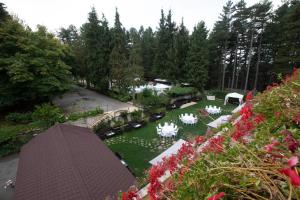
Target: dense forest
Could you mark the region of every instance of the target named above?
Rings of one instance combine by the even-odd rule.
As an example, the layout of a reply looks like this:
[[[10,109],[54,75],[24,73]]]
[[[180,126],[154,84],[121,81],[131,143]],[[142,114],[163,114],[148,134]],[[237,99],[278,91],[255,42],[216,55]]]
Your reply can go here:
[[[167,79],[175,83],[186,82],[190,83],[200,90],[216,88],[222,90],[226,89],[239,90],[262,90],[269,84],[280,79],[287,73],[292,71],[293,67],[300,66],[300,0],[287,1],[274,10],[271,1],[265,0],[248,7],[244,0],[241,0],[235,4],[229,0],[224,6],[219,18],[210,32],[206,27],[205,22],[200,21],[191,32],[186,27],[183,20],[177,24],[172,18],[172,10],[166,12],[162,10],[157,30],[141,26],[138,31],[135,27],[127,30],[122,26],[119,13],[116,8],[114,25],[110,26],[105,16],[99,17],[94,7],[88,14],[87,22],[78,28],[73,25],[63,28],[56,34],[49,33],[44,26],[38,26],[37,31],[33,31],[28,27],[22,24],[19,19],[8,14],[4,4],[0,4],[0,107],[43,98],[50,98],[67,90],[71,81],[83,82],[88,87],[92,87],[103,93],[107,93],[112,83],[115,90],[121,93],[127,93],[131,85],[139,84],[144,80],[151,80],[155,78],[162,78]]]

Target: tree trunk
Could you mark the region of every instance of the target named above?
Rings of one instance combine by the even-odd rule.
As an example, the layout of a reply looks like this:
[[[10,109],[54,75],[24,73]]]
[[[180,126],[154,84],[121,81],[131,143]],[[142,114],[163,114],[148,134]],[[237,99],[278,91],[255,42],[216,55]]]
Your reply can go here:
[[[246,63],[247,69],[246,77],[245,81],[244,92],[246,92],[248,84],[249,74],[251,64],[252,54],[252,50],[254,35],[254,31],[252,26],[251,40],[250,43],[250,47],[248,55],[248,63]]]
[[[260,61],[261,57],[261,48],[262,38],[262,34],[260,37],[258,51],[258,56],[256,66],[255,80],[254,85],[254,91],[257,90],[257,85],[259,70]]]
[[[235,58],[233,70],[232,75],[231,90],[233,90],[235,78],[235,74],[237,63],[237,56],[238,42],[238,34],[237,36],[236,42],[235,53]]]

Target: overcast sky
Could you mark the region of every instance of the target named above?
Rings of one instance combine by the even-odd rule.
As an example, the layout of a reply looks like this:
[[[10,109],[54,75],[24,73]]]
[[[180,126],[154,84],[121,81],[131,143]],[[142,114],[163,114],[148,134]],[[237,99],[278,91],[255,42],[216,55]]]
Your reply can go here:
[[[186,27],[191,31],[194,25],[201,20],[205,21],[208,28],[212,29],[214,22],[217,20],[220,13],[227,0],[0,0],[1,2],[5,3],[9,12],[16,15],[32,28],[34,29],[38,23],[39,24],[45,25],[50,31],[55,32],[61,27],[66,27],[73,23],[77,27],[79,27],[86,22],[88,13],[94,5],[99,16],[103,13],[109,21],[109,25],[112,26],[114,21],[115,9],[117,7],[120,14],[121,23],[127,28],[133,27],[138,28],[142,25],[146,27],[150,26],[155,29],[158,25],[160,17],[160,10],[164,9],[166,14],[168,9],[172,9],[173,17],[177,24],[179,24],[183,16]],[[275,9],[281,4],[281,0],[272,0]],[[247,4],[252,5],[260,0],[246,0]],[[237,2],[237,0],[233,0],[233,2]]]

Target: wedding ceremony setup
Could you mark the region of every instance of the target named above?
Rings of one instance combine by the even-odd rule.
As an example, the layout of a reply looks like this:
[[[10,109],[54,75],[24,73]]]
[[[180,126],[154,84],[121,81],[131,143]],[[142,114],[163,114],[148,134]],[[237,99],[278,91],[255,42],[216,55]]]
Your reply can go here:
[[[159,136],[166,137],[175,137],[177,135],[178,131],[178,126],[172,122],[171,123],[165,122],[163,126],[160,124],[158,124],[157,128],[156,126],[157,132],[157,133]]]
[[[205,109],[209,114],[220,114],[221,112],[221,107],[220,107],[209,105],[210,106],[206,106]]]
[[[190,114],[186,113],[182,114],[179,116],[180,121],[185,124],[189,125],[193,125],[197,123],[198,121],[198,120],[197,116],[194,116],[191,112]]]

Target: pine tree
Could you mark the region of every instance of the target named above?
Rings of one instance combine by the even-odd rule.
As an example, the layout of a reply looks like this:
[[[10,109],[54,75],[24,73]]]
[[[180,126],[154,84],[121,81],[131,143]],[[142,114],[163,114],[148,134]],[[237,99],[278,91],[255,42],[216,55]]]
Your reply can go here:
[[[208,32],[205,26],[205,24],[202,20],[202,22],[198,23],[196,27],[194,27],[194,30],[191,36],[190,48],[188,54],[186,65],[186,69],[188,70],[189,80],[187,80],[195,86],[195,87],[201,91],[203,91],[203,90],[208,78],[208,47],[207,34]]]
[[[186,61],[187,55],[189,48],[189,33],[187,29],[184,24],[183,19],[179,27],[178,32],[176,35],[175,40],[175,53],[174,76],[176,80],[179,80],[183,82],[188,78],[187,75],[187,71],[185,67],[185,63]]]
[[[111,80],[115,87],[119,92],[125,92],[128,88],[128,83],[126,80],[126,75],[128,60],[127,62],[126,52],[127,54],[126,45],[127,47],[126,41],[126,37],[124,29],[122,27],[117,9],[116,10],[114,27],[112,30],[112,47],[113,45],[112,51],[110,55],[109,61],[111,68]]]
[[[149,27],[144,31],[142,32],[141,39],[141,47],[142,61],[142,65],[144,69],[144,76],[145,78],[150,80],[154,78],[154,67],[155,49],[155,37],[151,27]]]

